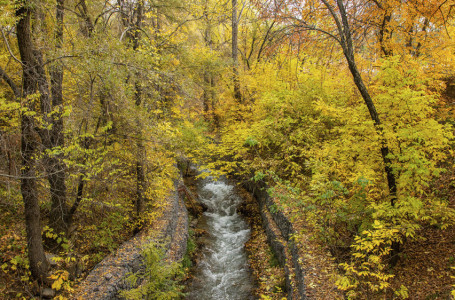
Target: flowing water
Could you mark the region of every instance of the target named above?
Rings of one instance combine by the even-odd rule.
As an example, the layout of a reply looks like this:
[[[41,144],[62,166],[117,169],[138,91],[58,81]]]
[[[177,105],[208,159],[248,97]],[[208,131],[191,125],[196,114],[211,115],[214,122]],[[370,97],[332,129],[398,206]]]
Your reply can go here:
[[[212,299],[220,300],[241,299],[255,299],[252,295],[253,285],[247,261],[247,256],[244,249],[244,245],[249,237],[250,231],[247,224],[237,212],[237,208],[241,201],[240,197],[235,194],[234,187],[223,180],[215,181],[208,178],[201,182],[198,188],[199,198],[208,208],[199,221],[198,227],[207,231],[208,233],[202,253],[202,257],[197,266],[193,280],[190,284],[187,299],[207,300]]]

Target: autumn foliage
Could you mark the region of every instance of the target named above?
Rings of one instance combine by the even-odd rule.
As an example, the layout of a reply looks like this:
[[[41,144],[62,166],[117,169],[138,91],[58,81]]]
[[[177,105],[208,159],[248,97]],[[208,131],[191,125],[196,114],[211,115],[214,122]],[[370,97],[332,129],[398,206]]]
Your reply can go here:
[[[338,267],[335,283],[346,297],[362,299],[409,298],[418,295],[450,297],[454,277],[453,240],[438,262],[443,285],[428,291],[412,287],[404,278],[409,249],[423,249],[426,241],[438,236],[450,241],[455,219],[453,148],[453,89],[455,60],[453,38],[455,31],[453,1],[349,0],[271,1],[261,0],[225,1],[206,0],[174,1],[119,0],[115,1],[36,0],[0,1],[0,27],[2,35],[0,49],[0,293],[6,297],[32,297],[45,285],[53,287],[62,297],[70,295],[74,281],[119,244],[157,217],[156,211],[178,175],[175,161],[185,156],[217,174],[234,174],[244,180],[266,181],[281,210],[302,226],[302,232],[332,254]],[[55,253],[58,262],[49,267],[43,251]]]

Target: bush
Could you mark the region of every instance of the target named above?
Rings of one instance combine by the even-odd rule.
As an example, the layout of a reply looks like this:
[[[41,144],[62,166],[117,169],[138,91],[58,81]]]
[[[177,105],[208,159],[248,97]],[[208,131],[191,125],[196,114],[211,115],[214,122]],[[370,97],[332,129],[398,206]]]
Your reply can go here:
[[[152,299],[174,299],[179,298],[184,295],[181,293],[182,287],[178,283],[177,277],[182,276],[182,272],[180,264],[175,262],[169,262],[165,260],[165,249],[162,245],[152,242],[143,249],[143,260],[145,267],[136,273],[130,275],[127,280],[131,286],[139,286],[137,287],[120,293],[121,297],[129,300]]]

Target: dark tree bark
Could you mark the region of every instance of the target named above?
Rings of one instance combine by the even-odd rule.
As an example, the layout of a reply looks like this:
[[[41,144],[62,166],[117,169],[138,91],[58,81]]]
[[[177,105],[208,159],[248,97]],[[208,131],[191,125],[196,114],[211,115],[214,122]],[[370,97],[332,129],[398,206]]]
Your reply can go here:
[[[40,212],[38,203],[35,174],[35,158],[37,146],[38,135],[35,129],[35,124],[34,117],[22,112],[21,117],[21,152],[22,158],[21,181],[21,191],[24,203],[27,240],[28,251],[28,255],[32,276],[42,282],[46,281],[49,265],[44,253],[41,235]],[[23,7],[17,11],[17,15],[20,16],[17,26],[17,36],[23,71],[22,82],[23,88],[22,101],[31,112],[35,110],[33,103],[28,101],[27,97],[36,93],[37,80],[38,76],[36,73],[36,60],[33,51],[33,46],[30,28],[31,12],[27,9]]]
[[[52,126],[48,133],[48,149],[58,149],[60,153],[47,157],[47,166],[48,180],[50,185],[51,199],[50,225],[54,230],[54,232],[66,234],[69,226],[68,222],[68,211],[66,187],[66,166],[63,161],[64,157],[61,151],[64,147],[64,128],[62,115],[63,109],[63,66],[58,63],[52,66],[50,72],[52,101],[49,106],[53,113],[50,121]],[[57,0],[56,15],[56,23],[55,36],[56,50],[61,49],[63,41],[64,0]]]
[[[20,98],[21,91],[20,90],[15,83],[7,73],[0,67],[0,78],[4,80],[10,87],[13,92],[15,98],[18,99]]]
[[[207,69],[204,70],[203,77],[204,84],[203,89],[203,101],[204,117],[207,122],[212,120],[215,128],[219,127],[219,121],[215,111],[216,105],[215,82],[214,76],[212,71]],[[208,13],[208,0],[206,0],[204,6],[204,12],[203,14],[205,23],[204,38],[204,42],[206,47],[212,48],[213,44],[212,37],[212,25]]]
[[[137,132],[136,147],[137,147],[136,160],[136,215],[139,216],[143,209],[143,205],[145,198],[144,191],[145,193],[145,172],[144,168],[145,154],[145,148],[142,139],[142,135],[143,127],[141,122],[139,118],[136,119]],[[140,109],[142,101],[142,90],[138,81],[135,84],[135,103],[138,109]]]
[[[239,79],[238,64],[238,23],[237,4],[237,0],[232,0],[232,50],[233,70],[233,74],[234,94],[234,98],[238,103],[242,103],[242,98]]]
[[[39,17],[36,12],[32,12],[29,8],[23,8],[19,10],[25,12],[24,17],[18,22],[18,43],[24,70],[23,89],[24,93],[24,97],[39,92],[40,110],[45,126],[39,126],[35,124],[38,135],[45,150],[49,150],[52,154],[45,154],[44,162],[50,187],[51,203],[51,210],[49,216],[49,224],[55,233],[62,233],[66,235],[68,228],[68,209],[66,199],[66,167],[63,161],[63,155],[62,151],[64,147],[63,121],[62,117],[63,101],[62,85],[63,83],[63,70],[61,65],[55,65],[50,68],[49,72],[51,80],[51,88],[49,84],[43,61],[43,56],[40,50],[34,46],[31,28],[32,15],[37,20]],[[63,20],[64,0],[58,0],[56,10],[56,21],[55,40],[57,50],[60,49],[63,41]],[[49,246],[53,247],[57,245],[49,241]],[[24,120],[27,121],[28,117],[24,115]],[[36,140],[35,150],[38,144]]]
[[[80,2],[76,4],[76,9],[78,9],[81,16],[83,20],[83,25],[81,26],[81,30],[84,36],[89,37],[91,37],[94,30],[94,25],[92,20],[90,17],[85,0],[81,0]]]
[[[261,60],[261,56],[265,47],[266,42],[269,40],[269,37],[271,33],[271,31],[276,22],[274,19],[270,26],[269,25],[266,34],[263,39],[257,55],[257,60],[258,62]]]
[[[81,29],[82,34],[87,38],[89,38],[92,36],[94,29],[94,25],[92,20],[88,12],[85,0],[81,0],[76,6],[75,8],[78,9],[84,25]],[[67,224],[71,225],[74,216],[78,208],[81,201],[82,201],[85,184],[85,177],[86,175],[84,171],[78,178],[78,182],[76,194],[76,198],[68,212],[67,217]],[[92,140],[87,137],[85,137],[81,143],[82,149],[89,150]],[[101,106],[104,108],[104,94],[101,94],[100,99]],[[85,164],[87,159],[87,155],[85,153],[83,164]],[[93,85],[94,79],[91,82],[91,90],[93,90]],[[99,126],[99,122],[95,131],[95,134],[97,131]],[[101,116],[99,121],[100,122],[102,118]],[[103,108],[103,113],[105,110]]]
[[[136,120],[137,130],[137,136],[136,145],[137,149],[136,160],[136,213],[138,217],[142,211],[145,195],[144,196],[145,186],[145,172],[144,168],[145,154],[145,148],[142,139],[142,135],[143,127],[139,116]],[[142,25],[143,19],[143,5],[142,1],[139,1],[136,8],[136,20],[134,33],[133,38],[133,50],[137,50],[139,47],[139,43],[141,36]],[[142,104],[142,90],[141,85],[137,77],[135,84],[135,104],[138,109],[140,109]],[[141,74],[137,74],[138,77]]]
[[[386,138],[384,136],[383,129],[373,101],[363,81],[360,73],[355,62],[353,42],[347,14],[342,0],[337,0],[337,6],[340,14],[341,20],[338,17],[335,12],[333,7],[329,4],[327,0],[322,0],[322,1],[328,9],[337,26],[339,37],[339,42],[343,50],[344,55],[348,63],[349,68],[355,83],[369,111],[371,119],[374,121],[376,131],[380,137],[381,141],[381,155],[383,160],[388,186],[391,205],[394,208],[397,194],[397,188],[395,175],[391,166],[391,161],[389,157],[390,150],[389,150]],[[393,267],[398,261],[398,254],[400,251],[400,244],[397,242],[392,242],[391,248],[392,248],[390,260],[390,263]]]
[[[393,207],[395,204],[397,188],[396,183],[396,179],[391,166],[391,161],[389,157],[390,150],[389,150],[386,138],[384,137],[382,125],[371,96],[368,91],[364,83],[355,61],[353,41],[346,11],[342,0],[338,0],[336,1],[339,12],[339,16],[337,15],[333,6],[326,0],[322,0],[322,1],[329,11],[336,25],[339,37],[337,41],[341,46],[350,71],[353,77],[354,82],[364,101],[368,109],[371,118],[374,122],[376,131],[380,137],[381,141],[381,154],[384,164],[384,169],[386,174],[391,204]]]
[[[379,31],[379,42],[381,50],[383,56],[391,56],[393,55],[393,51],[390,45],[390,40],[392,37],[392,33],[390,29],[390,24],[392,16],[392,15],[391,11],[385,10],[382,22]]]

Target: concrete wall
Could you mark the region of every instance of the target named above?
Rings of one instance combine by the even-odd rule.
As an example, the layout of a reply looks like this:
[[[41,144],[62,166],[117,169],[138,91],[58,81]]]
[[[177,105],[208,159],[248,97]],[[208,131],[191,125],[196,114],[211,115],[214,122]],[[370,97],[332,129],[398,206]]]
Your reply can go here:
[[[300,257],[297,248],[290,238],[294,232],[292,224],[282,212],[278,211],[271,213],[269,207],[273,205],[273,201],[267,192],[267,185],[263,182],[253,182],[249,181],[243,185],[255,198],[259,203],[264,227],[268,241],[275,255],[280,263],[284,267],[286,278],[286,287],[288,294],[288,299],[306,299],[304,276],[304,271],[299,263]]]

